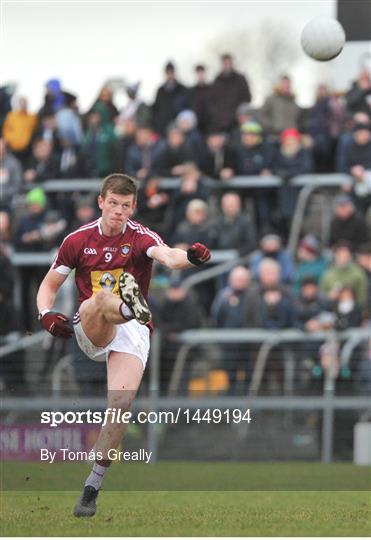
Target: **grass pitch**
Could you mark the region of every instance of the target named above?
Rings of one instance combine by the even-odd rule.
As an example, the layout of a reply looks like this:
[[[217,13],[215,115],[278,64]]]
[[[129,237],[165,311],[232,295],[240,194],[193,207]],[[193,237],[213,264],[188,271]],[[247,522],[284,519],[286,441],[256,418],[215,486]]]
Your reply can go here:
[[[156,490],[126,491],[122,487],[118,491],[113,477],[122,477],[122,486],[126,480],[133,490],[135,476],[140,477],[141,468],[116,464],[107,478],[99,498],[97,515],[92,518],[73,518],[72,513],[79,491],[47,491],[36,488],[38,474],[47,480],[50,489],[57,489],[63,486],[63,479],[77,475],[82,485],[86,470],[75,464],[58,464],[49,467],[48,474],[40,474],[40,464],[12,463],[10,468],[5,467],[5,488],[14,489],[1,494],[1,520],[0,531],[3,536],[369,536],[371,532],[370,493],[367,489],[369,485],[369,470],[348,465],[328,465],[302,463],[282,464],[226,463],[164,463],[145,468],[153,486],[165,475],[173,477],[175,471],[189,481],[187,491],[160,491]],[[219,478],[219,485],[225,484],[224,490],[214,491],[202,491],[190,490],[205,470]],[[355,490],[325,491],[325,483],[335,475],[348,479],[353,478]],[[238,485],[224,482],[229,477],[238,476],[238,471],[241,478],[250,479],[249,485],[256,491],[225,491]],[[24,485],[18,483],[10,487],[9,476],[15,478],[15,471],[19,472],[18,479],[24,478]],[[275,485],[282,490],[269,489],[267,479],[275,472]],[[317,490],[311,491],[316,483],[310,484],[309,478],[324,478],[323,484],[317,482]],[[296,491],[291,479],[296,476],[296,483],[300,483],[301,474],[303,489]]]

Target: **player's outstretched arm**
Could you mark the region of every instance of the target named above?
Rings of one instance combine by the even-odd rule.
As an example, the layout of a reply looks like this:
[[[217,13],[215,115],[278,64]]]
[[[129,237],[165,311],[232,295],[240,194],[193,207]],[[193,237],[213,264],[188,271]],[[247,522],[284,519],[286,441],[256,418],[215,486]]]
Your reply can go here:
[[[177,248],[171,248],[167,246],[157,246],[152,248],[150,255],[155,260],[171,269],[185,269],[202,265],[210,259],[211,255],[209,250],[205,245],[198,243],[194,243],[187,251]]]
[[[69,318],[61,313],[51,311],[54,304],[57,292],[67,277],[67,276],[59,273],[52,269],[50,269],[46,275],[39,288],[37,295],[37,305],[39,313],[39,319],[42,327],[54,336],[59,337],[68,338],[72,336],[73,330],[69,324]]]

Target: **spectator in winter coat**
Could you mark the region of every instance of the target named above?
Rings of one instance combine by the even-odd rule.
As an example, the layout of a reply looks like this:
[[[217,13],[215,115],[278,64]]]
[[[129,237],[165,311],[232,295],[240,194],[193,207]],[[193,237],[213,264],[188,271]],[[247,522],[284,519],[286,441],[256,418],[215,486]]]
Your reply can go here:
[[[340,241],[347,241],[355,248],[360,244],[368,240],[370,234],[367,226],[364,217],[357,212],[353,201],[349,195],[345,194],[341,194],[336,197],[334,203],[334,216],[331,222],[330,229],[330,246]]]
[[[299,129],[300,125],[301,110],[295,101],[295,97],[291,88],[291,80],[286,74],[280,78],[280,80],[272,95],[267,98],[259,113],[259,117],[265,131],[270,134],[279,135],[283,131],[290,128]]]
[[[182,176],[184,164],[190,161],[196,161],[191,148],[186,143],[183,131],[174,124],[170,124],[167,130],[167,134],[166,141],[158,155],[155,169],[157,174],[160,176],[169,177],[177,177]]]
[[[116,137],[112,124],[106,120],[103,123],[101,113],[97,110],[93,110],[88,117],[88,125],[81,151],[84,165],[85,175],[88,177],[103,177],[111,173],[115,161],[114,148]],[[104,106],[99,106],[100,111]]]
[[[160,176],[177,177],[182,175],[184,163],[191,161],[196,161],[192,150],[185,142],[183,131],[174,124],[170,124],[167,130],[166,142],[159,153],[156,165],[156,173]]]
[[[168,62],[165,67],[166,82],[158,89],[153,107],[153,122],[155,131],[161,135],[165,135],[167,127],[176,117],[182,110],[189,108],[189,93],[186,87],[176,79],[175,68],[174,64],[172,62]]]
[[[344,286],[340,291],[336,302],[334,311],[336,316],[335,328],[339,331],[345,330],[349,328],[353,328],[360,327],[362,322],[362,308],[356,301],[354,290],[349,286]]]
[[[272,162],[273,152],[273,147],[264,140],[261,125],[254,121],[245,122],[241,127],[241,141],[237,148],[238,161],[237,174],[242,175],[249,175],[262,176],[269,175]],[[253,190],[254,200],[259,224],[262,230],[268,228],[272,221],[273,208],[275,203],[275,189],[269,188],[257,188]]]
[[[138,219],[140,223],[152,229],[153,228],[162,236],[167,239],[168,235],[167,226],[167,211],[170,199],[169,193],[160,188],[160,177],[153,176],[144,182],[138,193],[137,207]]]
[[[281,232],[285,237],[288,233],[288,228],[292,217],[294,213],[300,188],[289,185],[289,180],[296,175],[306,174],[312,172],[312,161],[310,151],[302,146],[300,133],[295,129],[287,129],[280,135],[280,148],[275,154],[272,160],[272,166],[273,172],[284,180],[284,184],[278,189],[278,206],[281,216]]]
[[[53,143],[50,141],[38,139],[34,141],[32,148],[32,154],[26,165],[24,173],[24,179],[27,184],[35,183],[57,178],[59,171],[59,157],[57,153],[53,151]]]
[[[208,105],[210,97],[210,89],[211,85],[207,82],[206,73],[206,66],[200,64],[195,67],[196,83],[190,90],[190,106],[197,116],[199,130],[204,134],[208,133],[209,123]]]
[[[260,242],[260,249],[252,256],[250,265],[253,278],[255,279],[259,279],[260,269],[261,265],[266,258],[274,259],[278,263],[280,270],[280,279],[285,283],[290,283],[294,276],[294,263],[291,256],[287,250],[283,249],[281,238],[277,235],[273,234],[268,234],[263,237]]]
[[[338,242],[334,248],[334,260],[332,265],[323,275],[320,284],[321,290],[326,294],[328,298],[334,301],[338,300],[340,290],[345,286],[351,286],[355,293],[356,302],[363,306],[367,306],[367,277],[365,272],[358,264],[353,261],[353,257],[350,245],[346,242]]]
[[[368,114],[364,112],[356,112],[352,117],[347,123],[345,131],[341,133],[338,137],[336,149],[335,160],[335,167],[337,172],[348,172],[349,167],[347,162],[348,150],[350,146],[354,143],[354,139],[352,130],[355,126],[359,124],[366,125],[370,128],[370,118]]]
[[[353,141],[347,149],[345,160],[345,172],[349,174],[353,174],[353,167],[358,166],[362,166],[366,169],[371,170],[371,135],[370,126],[367,124],[356,124],[353,129]]]
[[[56,114],[56,125],[60,138],[68,141],[71,146],[76,147],[82,144],[83,138],[83,133],[82,124],[78,112],[77,98],[73,95],[65,92],[65,101],[62,107]]]
[[[171,244],[182,249],[187,250],[194,242],[200,242],[210,246],[210,229],[208,221],[208,206],[206,202],[200,199],[193,199],[188,204],[186,208],[186,213],[185,220],[178,225],[171,239]]]
[[[351,88],[346,95],[346,102],[348,110],[352,113],[360,111],[364,112],[370,115],[371,113],[371,75],[368,69],[363,69],[360,74],[357,80],[353,84]]]
[[[236,266],[230,273],[228,279],[228,285],[221,290],[216,296],[211,307],[211,323],[214,328],[236,329],[246,327],[246,315],[249,309],[250,273],[248,269],[242,266]],[[236,388],[238,379],[238,372],[245,372],[251,370],[249,354],[249,346],[245,343],[231,343],[221,346],[222,354],[222,366],[228,374],[231,391],[236,392]]]
[[[208,134],[206,140],[206,145],[203,149],[200,164],[201,171],[208,177],[223,180],[228,180],[233,177],[237,169],[237,154],[235,150],[228,145],[226,135],[218,132]]]
[[[305,280],[309,279],[318,284],[323,274],[329,266],[329,263],[324,256],[321,255],[320,246],[319,242],[315,236],[310,233],[302,238],[298,246],[297,255],[297,263],[294,276],[293,291],[296,296],[299,295],[302,285]]]
[[[3,137],[5,142],[10,150],[23,164],[29,155],[31,140],[37,126],[38,119],[36,114],[29,113],[27,98],[21,97],[18,100],[17,109],[10,111],[7,115],[3,127]]]
[[[170,204],[173,213],[171,221],[170,230],[174,230],[179,223],[184,220],[187,206],[192,199],[201,199],[205,201],[207,200],[209,194],[209,190],[201,173],[196,164],[190,162],[185,164],[183,170],[181,186],[173,191]]]
[[[175,121],[176,126],[182,131],[184,137],[184,141],[186,146],[189,150],[199,166],[201,159],[204,147],[204,140],[202,135],[197,126],[197,117],[195,113],[191,110],[185,110],[178,114]]]
[[[232,249],[238,250],[240,255],[244,255],[252,251],[256,245],[256,233],[254,225],[250,217],[247,213],[242,211],[242,206],[240,196],[236,193],[230,192],[224,194],[221,199],[221,214],[217,216],[211,227],[211,233],[213,237],[213,246],[217,249],[223,250]]]
[[[162,142],[156,140],[151,129],[148,127],[139,127],[135,134],[135,143],[130,146],[127,151],[127,156],[124,170],[130,175],[141,181],[143,181],[151,176],[157,165],[159,155],[162,148]]]
[[[99,113],[101,118],[101,122],[102,126],[109,125],[113,126],[114,121],[117,117],[119,113],[116,107],[113,102],[113,94],[112,89],[108,86],[103,86],[96,100],[88,113],[89,114],[94,111]]]
[[[245,77],[235,70],[233,58],[230,54],[225,54],[221,56],[222,64],[222,69],[219,75],[215,79],[210,89],[209,112],[210,123],[209,128],[210,131],[221,131],[228,132],[233,128],[236,123],[236,111],[238,106],[242,103],[251,102],[251,94],[250,89]]]
[[[311,136],[313,143],[313,150],[314,168],[316,173],[327,172],[332,172],[333,164],[333,160],[334,140],[331,133],[331,118],[332,114],[331,101],[331,97],[328,89],[325,84],[320,84],[317,89],[316,100],[315,104],[310,108],[307,114],[305,130],[307,134]]]
[[[328,312],[331,308],[331,303],[328,299],[321,295],[316,281],[310,278],[302,280],[301,284],[299,294],[294,303],[294,326],[299,329],[310,332],[320,331],[322,328],[321,322],[319,317],[321,313]]]

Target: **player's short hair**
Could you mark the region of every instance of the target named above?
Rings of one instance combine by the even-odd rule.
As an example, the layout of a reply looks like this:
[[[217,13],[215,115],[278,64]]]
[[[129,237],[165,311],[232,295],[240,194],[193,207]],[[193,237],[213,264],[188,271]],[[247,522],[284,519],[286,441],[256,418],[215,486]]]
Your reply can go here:
[[[113,173],[105,178],[101,190],[101,194],[102,198],[106,198],[108,191],[109,191],[115,194],[122,195],[134,195],[135,200],[137,196],[137,186],[135,180],[131,177],[125,174],[117,173]]]

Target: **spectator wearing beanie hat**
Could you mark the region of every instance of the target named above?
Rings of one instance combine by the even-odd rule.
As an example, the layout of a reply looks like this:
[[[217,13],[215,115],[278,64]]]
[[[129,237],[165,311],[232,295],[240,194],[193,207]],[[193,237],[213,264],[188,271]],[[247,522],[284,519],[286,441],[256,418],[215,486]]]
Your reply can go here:
[[[308,234],[302,238],[298,246],[297,253],[297,263],[293,285],[293,291],[296,297],[299,294],[304,281],[310,279],[318,284],[323,274],[329,266],[329,262],[327,260],[321,253],[319,240],[314,235]]]

